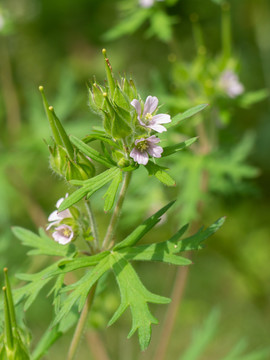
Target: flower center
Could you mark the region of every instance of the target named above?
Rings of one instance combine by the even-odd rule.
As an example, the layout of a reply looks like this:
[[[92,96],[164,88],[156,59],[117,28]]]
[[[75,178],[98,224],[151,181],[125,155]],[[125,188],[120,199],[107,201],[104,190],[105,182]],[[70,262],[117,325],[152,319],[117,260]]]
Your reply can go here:
[[[63,228],[61,232],[63,236],[68,238],[71,234],[71,230],[67,228],[64,229]]]
[[[152,116],[153,117],[151,113],[147,113],[144,118],[146,124],[150,124],[148,123],[152,120]]]
[[[137,143],[136,148],[141,152],[143,152],[147,150],[149,146],[148,145],[147,140],[143,140],[145,141],[141,141]]]

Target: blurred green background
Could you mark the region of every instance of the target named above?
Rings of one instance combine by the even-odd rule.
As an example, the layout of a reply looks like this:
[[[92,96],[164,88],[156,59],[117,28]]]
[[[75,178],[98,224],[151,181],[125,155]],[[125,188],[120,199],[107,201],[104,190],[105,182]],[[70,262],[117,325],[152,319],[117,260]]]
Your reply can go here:
[[[0,4],[0,163],[0,265],[9,267],[15,287],[19,282],[15,278],[15,273],[38,270],[40,258],[34,261],[26,256],[26,251],[13,236],[10,229],[14,224],[35,230],[37,226],[44,226],[57,201],[69,188],[48,168],[48,150],[45,142],[50,142],[50,133],[38,90],[38,85],[43,85],[48,98],[66,127],[68,132],[81,137],[101,121],[88,110],[86,84],[95,75],[100,82],[105,78],[101,48],[106,48],[115,73],[131,73],[143,98],[148,95],[159,96],[166,110],[172,115],[203,102],[209,102],[209,107],[203,112],[204,119],[213,118],[214,110],[221,114],[215,122],[219,139],[214,152],[225,170],[210,177],[209,194],[196,194],[196,174],[190,170],[196,161],[194,154],[184,153],[171,164],[172,173],[181,185],[176,189],[162,187],[142,169],[136,174],[130,189],[130,199],[125,203],[120,231],[124,235],[141,220],[165,203],[167,198],[179,197],[180,205],[189,212],[172,213],[167,225],[163,224],[149,236],[164,240],[173,227],[187,221],[208,225],[221,216],[226,215],[227,221],[220,231],[208,241],[207,248],[194,256],[185,292],[177,318],[166,359],[178,359],[190,342],[193,330],[206,319],[212,308],[218,307],[222,313],[217,333],[202,359],[217,360],[241,339],[246,338],[250,351],[269,345],[270,288],[269,279],[270,227],[269,222],[270,140],[270,101],[265,91],[270,85],[270,20],[270,4],[268,0],[230,0],[232,40],[230,58],[236,59],[238,76],[247,93],[264,90],[252,100],[225,99],[205,94],[205,86],[197,91],[195,98],[187,95],[192,87],[197,89],[205,74],[210,77],[214,62],[222,51],[222,12],[225,6],[222,1],[170,0],[155,3],[148,9],[140,7],[136,0],[79,0],[75,1],[29,0],[2,0]],[[128,315],[116,325],[104,330],[103,327],[117,305],[116,285],[112,283],[109,297],[99,298],[91,322],[100,330],[111,359],[151,359],[159,340],[160,326],[154,327],[152,343],[146,353],[140,356],[137,339],[126,340],[130,320]],[[174,267],[155,264],[141,265],[136,268],[147,286],[154,292],[169,296],[175,275]],[[34,344],[49,323],[52,312],[51,303],[44,292],[25,315],[27,325],[32,331]],[[63,359],[72,333],[68,332],[52,349],[48,358]],[[199,119],[184,124],[173,136],[195,135],[194,130]],[[109,216],[103,214],[98,193],[94,200],[102,233]],[[183,80],[182,76],[190,65],[193,70],[200,63],[201,69],[197,78]],[[93,359],[86,342],[81,345],[79,359]],[[159,306],[154,311],[162,324],[167,308]],[[196,214],[197,201],[204,201],[203,210]],[[195,187],[186,188],[192,172]],[[102,315],[98,312],[104,305],[107,313]],[[202,33],[205,41],[200,43]]]

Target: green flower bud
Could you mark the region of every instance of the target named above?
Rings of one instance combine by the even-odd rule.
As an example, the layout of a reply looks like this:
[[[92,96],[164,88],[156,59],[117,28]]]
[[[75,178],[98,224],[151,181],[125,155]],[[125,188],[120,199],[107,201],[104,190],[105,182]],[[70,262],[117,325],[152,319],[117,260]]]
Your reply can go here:
[[[103,97],[104,89],[103,90],[102,87],[95,83],[93,83],[91,90],[89,87],[89,105],[92,111],[96,113],[100,114],[104,104],[104,95]]]
[[[129,166],[130,165],[130,161],[127,159],[123,157],[123,158],[119,160],[117,164],[120,168],[124,168]]]
[[[68,155],[66,151],[62,146],[55,144],[53,146],[49,146],[50,156],[50,165],[53,171],[54,171],[62,176],[66,175],[65,174],[68,160]]]

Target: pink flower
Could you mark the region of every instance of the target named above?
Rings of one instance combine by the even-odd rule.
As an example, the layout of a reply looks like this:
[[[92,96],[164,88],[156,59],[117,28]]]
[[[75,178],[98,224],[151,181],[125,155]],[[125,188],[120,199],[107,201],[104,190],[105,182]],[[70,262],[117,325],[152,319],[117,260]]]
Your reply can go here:
[[[65,224],[63,224],[55,228],[55,230],[52,235],[55,241],[62,245],[64,245],[68,243],[73,239],[74,235],[73,231],[71,227]]]
[[[139,164],[145,165],[147,164],[149,159],[149,155],[153,157],[160,158],[163,151],[163,148],[155,144],[160,143],[160,139],[153,135],[146,139],[143,138],[135,140],[135,146],[130,153],[130,157],[131,157]]]
[[[145,102],[142,117],[141,114],[141,106],[140,101],[136,99],[132,100],[131,105],[135,108],[138,115],[137,117],[141,125],[147,128],[149,128],[156,131],[160,133],[161,133],[168,130],[163,126],[161,124],[172,122],[171,121],[170,115],[166,114],[164,114],[152,115],[152,114],[156,109],[158,105],[158,101],[157,97],[148,96]]]
[[[222,90],[224,90],[229,97],[234,98],[243,93],[244,91],[244,87],[240,82],[237,74],[236,74],[231,70],[225,70],[221,75],[219,82],[219,86],[220,86]]]
[[[67,218],[71,218],[72,216],[68,208],[65,211],[59,212],[56,210],[51,213],[48,218],[48,221],[51,223],[47,226],[46,230],[48,230],[53,226],[58,225],[63,219]],[[57,201],[56,206],[57,210],[59,208],[64,199],[68,197],[68,192],[65,196],[65,198],[61,198]]]

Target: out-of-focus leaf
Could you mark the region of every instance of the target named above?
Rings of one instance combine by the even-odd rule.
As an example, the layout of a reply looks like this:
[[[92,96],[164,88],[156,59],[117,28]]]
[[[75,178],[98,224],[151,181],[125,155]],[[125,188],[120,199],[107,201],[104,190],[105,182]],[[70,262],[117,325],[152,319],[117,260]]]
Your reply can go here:
[[[113,40],[125,35],[133,34],[143,23],[149,16],[151,13],[150,9],[140,8],[133,13],[129,16],[127,16],[120,22],[114,27],[107,32],[103,37],[106,40]]]
[[[202,356],[204,351],[211,341],[216,333],[220,316],[220,312],[217,310],[213,310],[199,331],[195,332],[192,340],[187,350],[181,356],[178,360],[197,360]]]
[[[164,11],[160,10],[155,10],[152,14],[150,18],[150,27],[147,32],[148,37],[149,36],[156,36],[161,40],[165,42],[171,41],[170,40],[172,36],[172,25],[174,21],[174,20],[171,16],[167,15]]]
[[[67,316],[63,318],[61,322],[54,327],[50,325],[41,338],[35,348],[31,355],[31,360],[38,360],[42,358],[47,352],[48,349],[65,333],[73,326],[74,326],[78,319],[79,314],[76,314],[73,312],[71,310]]]
[[[239,101],[239,105],[245,108],[249,108],[250,106],[267,98],[268,96],[269,98],[269,91],[266,89],[262,89],[256,91],[244,93],[238,100]]]

